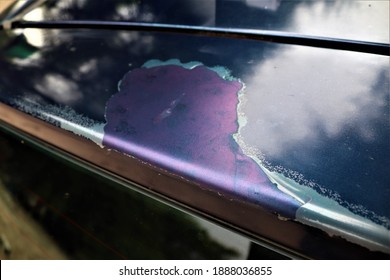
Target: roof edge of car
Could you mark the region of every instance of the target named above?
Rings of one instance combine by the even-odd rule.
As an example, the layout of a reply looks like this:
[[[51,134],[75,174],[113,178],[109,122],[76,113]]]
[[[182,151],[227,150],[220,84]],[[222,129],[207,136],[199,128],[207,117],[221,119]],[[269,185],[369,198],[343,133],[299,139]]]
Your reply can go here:
[[[98,29],[121,30],[170,33],[201,36],[220,37],[236,39],[244,39],[286,44],[350,51],[390,56],[390,44],[375,42],[352,40],[337,38],[305,35],[294,33],[277,31],[246,29],[210,27],[153,23],[135,22],[102,21],[82,20],[48,21],[22,21],[14,20],[10,21],[6,20],[1,24],[0,29],[36,28],[47,29]]]

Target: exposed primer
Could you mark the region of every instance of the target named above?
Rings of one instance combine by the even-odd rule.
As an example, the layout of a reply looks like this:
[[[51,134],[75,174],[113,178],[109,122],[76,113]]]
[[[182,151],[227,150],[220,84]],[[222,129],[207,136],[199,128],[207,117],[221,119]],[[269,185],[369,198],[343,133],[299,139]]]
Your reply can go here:
[[[71,108],[67,106],[42,105],[28,99],[17,98],[13,102],[16,107],[22,111],[48,122],[56,125],[65,130],[70,131],[78,135],[91,140],[102,147],[103,133],[104,124],[96,121],[78,113]]]
[[[183,63],[178,59],[170,59],[166,61],[162,61],[157,59],[153,59],[146,62],[141,66],[145,68],[150,68],[159,66],[170,65],[175,65],[180,66],[187,69],[193,69],[196,67],[201,66],[205,66],[203,63],[196,61],[192,61],[187,63]],[[231,71],[225,67],[221,66],[207,67],[206,65],[207,68],[215,72],[222,78],[226,80],[230,81],[239,80],[237,79],[231,75]]]
[[[350,241],[363,245],[372,250],[377,250],[390,253],[390,231],[383,226],[379,225],[368,219],[353,213],[332,199],[324,196],[318,193],[313,189],[309,187],[301,185],[279,173],[270,171],[263,167],[263,169],[272,181],[277,184],[280,189],[305,202],[303,206],[299,208],[296,214],[296,219],[301,222],[322,229],[331,235],[338,235]]]
[[[150,68],[160,66],[171,65],[175,65],[180,66],[187,69],[192,69],[198,66],[203,65],[201,62],[196,61],[192,61],[187,63],[183,63],[178,59],[170,59],[166,61],[162,61],[157,59],[151,59],[153,60],[149,60],[142,65],[142,67],[146,68]]]
[[[381,216],[361,205],[354,204],[347,201],[343,200],[340,194],[332,190],[326,188],[313,181],[306,179],[304,175],[292,170],[289,170],[281,166],[273,166],[257,151],[252,154],[260,161],[263,167],[269,171],[274,174],[279,174],[278,177],[280,178],[282,177],[295,182],[298,186],[305,186],[314,191],[323,197],[327,197],[336,202],[343,207],[349,210],[355,214],[366,218],[390,230],[390,220],[385,216]]]

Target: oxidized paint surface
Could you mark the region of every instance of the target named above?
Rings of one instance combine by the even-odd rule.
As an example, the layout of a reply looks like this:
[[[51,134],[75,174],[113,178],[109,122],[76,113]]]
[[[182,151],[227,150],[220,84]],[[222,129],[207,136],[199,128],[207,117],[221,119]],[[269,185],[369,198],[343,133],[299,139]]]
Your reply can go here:
[[[222,195],[227,193],[266,208],[282,216],[323,229],[330,234],[335,234],[373,249],[384,251],[388,251],[389,231],[384,227],[376,224],[366,218],[356,214],[329,198],[276,172],[269,170],[242,140],[240,132],[246,122],[245,114],[241,110],[241,102],[245,102],[244,85],[241,81],[230,76],[229,71],[222,67],[209,68],[197,62],[183,64],[177,60],[162,61],[152,60],[145,63],[143,67],[133,70],[125,75],[119,86],[119,92],[111,97],[106,106],[106,124],[104,128],[103,145],[136,157],[191,181],[205,185],[217,191]]]
[[[262,105],[254,115],[245,110],[245,104],[251,104],[247,96],[257,92],[250,83],[246,84],[231,76],[229,70],[223,67],[208,68],[199,62],[182,63],[175,58],[167,61],[149,60],[141,67],[128,72],[119,84],[119,92],[109,98],[105,112],[106,124],[102,123],[79,114],[69,107],[42,105],[32,100],[15,98],[11,103],[21,110],[92,140],[99,145],[115,149],[182,178],[218,192],[222,197],[226,194],[263,207],[270,211],[280,215],[323,230],[329,234],[339,236],[375,251],[390,252],[390,234],[387,217],[381,224],[367,216],[364,211],[350,211],[355,207],[347,207],[333,197],[314,189],[311,182],[305,184],[280,172],[280,166],[273,168],[258,154],[259,150],[245,139],[251,122],[266,119],[264,113],[268,109],[273,108],[278,99],[266,99],[263,93],[255,103]],[[257,139],[268,141],[271,134],[252,129],[249,135],[256,135]],[[276,115],[266,116],[272,118],[271,125],[281,112],[277,110]],[[266,86],[254,87],[266,92]],[[287,171],[297,174],[293,169]],[[260,79],[267,75],[260,75]]]
[[[43,49],[28,59],[0,59],[4,74],[0,86],[0,100],[20,110],[90,139],[99,145],[119,150],[189,180],[207,185],[222,194],[230,193],[311,226],[322,229],[328,234],[340,236],[371,249],[383,251],[390,254],[389,176],[386,167],[389,163],[388,90],[389,73],[387,57],[350,52],[245,41],[223,41],[189,36],[185,38],[109,30],[93,33],[41,32],[36,36],[27,29],[22,32],[31,45],[33,37],[42,38]],[[145,20],[142,16],[146,11],[151,22],[198,25],[234,26],[238,28],[269,29],[376,42],[388,42],[388,3],[378,4],[374,1],[368,5],[363,1],[339,1],[338,6],[326,1],[283,1],[275,6],[243,5],[227,1],[225,5],[218,5],[204,14],[190,6],[182,5],[181,9],[193,16],[178,17],[172,8],[161,13],[160,1],[155,1],[157,6],[148,3],[148,10],[140,9],[134,19]],[[139,71],[139,76],[176,66],[184,75],[154,87],[157,91],[148,97],[143,94],[144,88],[128,81]],[[220,76],[212,79],[224,93],[217,99],[203,92],[195,93],[195,87],[183,90],[182,86],[189,83],[183,76],[205,77],[214,73]],[[74,11],[79,10],[86,19],[99,13],[117,15],[107,9],[83,9],[74,5],[69,9],[53,9],[54,13],[66,13],[72,20]],[[192,61],[194,56],[209,66],[224,62],[245,84],[225,76],[223,67],[217,70]],[[115,95],[115,84],[128,70],[128,63],[136,67],[146,61],[143,67],[134,69],[123,78],[119,91]],[[171,55],[178,57],[189,63],[148,60],[153,57],[166,57]],[[369,27],[362,18],[361,14],[370,21]],[[49,9],[43,16],[53,17]],[[66,57],[62,64],[52,63]],[[244,13],[259,17],[244,17]],[[112,111],[116,106],[121,113]],[[325,23],[348,23],[335,25]],[[209,84],[206,78],[202,83]],[[261,21],[252,20],[261,17]]]
[[[198,65],[190,69],[177,65],[161,65],[148,68],[144,67],[129,72],[120,83],[119,90],[107,103],[103,145],[140,158],[166,170],[220,190],[259,204],[289,218],[295,218],[296,211],[301,205],[298,201],[280,191],[270,181],[254,160],[244,154],[232,136],[238,131],[238,118],[237,114],[238,96],[243,84],[235,79],[224,79],[217,72],[202,65]]]

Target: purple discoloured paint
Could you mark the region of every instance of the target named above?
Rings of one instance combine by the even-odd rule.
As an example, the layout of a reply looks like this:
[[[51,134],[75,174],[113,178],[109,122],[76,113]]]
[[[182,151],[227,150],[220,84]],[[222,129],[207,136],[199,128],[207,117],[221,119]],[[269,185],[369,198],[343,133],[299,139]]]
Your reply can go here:
[[[187,69],[177,65],[166,65],[149,68],[139,68],[127,73],[120,85],[120,91],[109,99],[106,110],[106,123],[103,144],[129,154],[195,182],[208,186],[219,192],[232,194],[244,200],[257,203],[288,218],[293,218],[300,204],[292,198],[277,189],[253,160],[244,154],[232,136],[238,129],[237,115],[238,93],[243,85],[238,81],[226,81],[215,72],[204,66],[198,66],[193,69]]]

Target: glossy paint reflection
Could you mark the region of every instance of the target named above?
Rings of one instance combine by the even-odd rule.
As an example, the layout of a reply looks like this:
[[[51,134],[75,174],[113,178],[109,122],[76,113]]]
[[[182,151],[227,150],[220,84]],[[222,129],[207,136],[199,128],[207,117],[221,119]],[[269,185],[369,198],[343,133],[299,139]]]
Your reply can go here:
[[[389,73],[386,67],[388,62],[385,57],[347,52],[301,47],[293,47],[261,42],[112,30],[46,30],[41,32],[44,46],[34,49],[35,53],[23,58],[11,56],[5,51],[1,53],[0,67],[5,74],[0,79],[0,97],[1,101],[62,128],[87,137],[101,145],[103,136],[102,130],[107,103],[118,90],[118,82],[124,74],[141,68],[144,63],[154,57],[166,61],[174,57],[186,63],[201,61],[206,65],[224,65],[246,86],[242,99],[231,102],[238,106],[238,119],[231,117],[228,132],[240,143],[224,141],[219,151],[233,150],[228,159],[235,157],[236,162],[249,163],[248,156],[278,175],[295,180],[298,189],[304,186],[305,195],[288,192],[300,205],[291,204],[291,197],[283,204],[277,199],[267,204],[293,218],[297,207],[313,198],[309,191],[315,189],[318,195],[329,198],[363,218],[367,218],[381,226],[388,227],[389,213],[389,179],[386,168],[389,164],[388,99],[387,101]],[[276,194],[259,167],[249,169],[242,165],[240,170],[250,170],[238,181],[231,183],[234,166],[223,170],[219,167],[228,163],[225,156],[214,156],[216,165],[206,163],[199,155],[197,162],[191,161],[188,155],[207,153],[200,147],[214,137],[204,137],[183,125],[172,133],[168,133],[176,124],[159,131],[165,138],[159,142],[150,134],[144,143],[117,137],[107,140],[124,153],[139,157],[165,170],[174,170],[175,176],[207,184],[223,195],[223,190],[235,193],[261,206],[261,201]],[[173,118],[183,107],[183,103],[194,104],[203,110],[215,110],[219,103],[191,99],[183,92],[169,92],[168,98],[160,100],[150,98],[143,107],[135,105],[131,108],[140,124],[148,117],[150,132],[156,132],[155,127],[180,118]],[[253,15],[273,15],[262,17],[261,26],[283,30],[291,19],[287,14],[295,14],[300,4],[305,12],[321,4],[294,2],[294,8],[289,9],[284,0],[271,11],[258,7]],[[262,193],[241,180],[250,177],[258,179],[248,182],[260,185],[267,181],[267,192]],[[17,35],[5,34],[7,47],[22,47]],[[193,139],[179,145],[168,137]],[[123,123],[119,128],[130,133],[135,130]],[[258,21],[241,19],[243,25]],[[245,189],[236,189],[231,185],[244,185]],[[320,1],[327,9],[331,9],[331,4]],[[147,106],[150,102],[155,110],[149,112]],[[195,128],[207,127],[207,120]],[[190,137],[184,137],[182,131],[194,134]],[[192,143],[199,152],[190,152]],[[223,112],[217,119],[223,124]],[[240,22],[232,17],[231,25]],[[229,24],[215,18],[218,24]],[[246,154],[237,153],[240,147]],[[222,7],[217,5],[218,14]],[[31,36],[25,31],[25,37]]]
[[[285,31],[301,34],[389,43],[389,1],[343,0],[314,0],[310,1],[304,0],[289,1],[279,0],[191,0],[184,1],[180,0],[167,0],[162,2],[158,0],[138,1],[130,1],[126,2],[106,0],[97,2],[91,0],[69,1],[53,3],[47,7],[43,8],[45,19],[54,20],[98,20],[131,21],[224,27],[246,28]]]
[[[245,97],[247,101],[242,109],[248,120],[248,125],[242,129],[242,134],[248,144],[252,146],[258,145],[269,155],[276,157],[281,156],[289,149],[298,143],[316,141],[321,141],[322,133],[327,137],[333,138],[343,133],[347,124],[352,127],[362,141],[373,142],[382,132],[372,128],[373,121],[382,117],[387,104],[382,92],[375,88],[379,83],[386,87],[386,80],[389,76],[388,65],[388,58],[379,56],[363,55],[358,56],[353,53],[343,53],[311,48],[293,47],[283,47],[253,68],[255,74],[248,78],[247,89]],[[259,137],[265,134],[269,137]]]
[[[389,1],[375,1],[338,0],[334,1],[302,1],[296,8],[292,14],[290,21],[285,30],[302,34],[351,39],[356,40],[389,43],[389,22],[390,14]]]
[[[327,51],[309,48],[284,47],[254,67],[254,75],[249,77],[243,103],[239,111],[246,117],[246,125],[241,128],[240,135],[248,155],[256,159],[268,170],[271,177],[280,178],[284,177],[292,179],[297,185],[291,189],[293,194],[307,202],[297,213],[298,220],[309,219],[316,222],[317,226],[328,224],[329,230],[333,227],[343,231],[340,221],[344,221],[345,231],[351,230],[363,239],[367,233],[370,239],[375,239],[389,250],[390,244],[389,224],[390,210],[388,203],[390,199],[388,170],[390,153],[388,119],[388,95],[389,79],[388,58],[379,56],[363,55],[357,56],[353,53]],[[355,220],[356,214],[383,226],[373,229],[369,220],[362,226],[361,221]],[[325,197],[330,198],[351,212],[336,210]],[[336,211],[340,217],[333,221],[329,220],[337,216]],[[281,185],[288,185],[285,178]],[[324,201],[319,194],[324,196]]]

